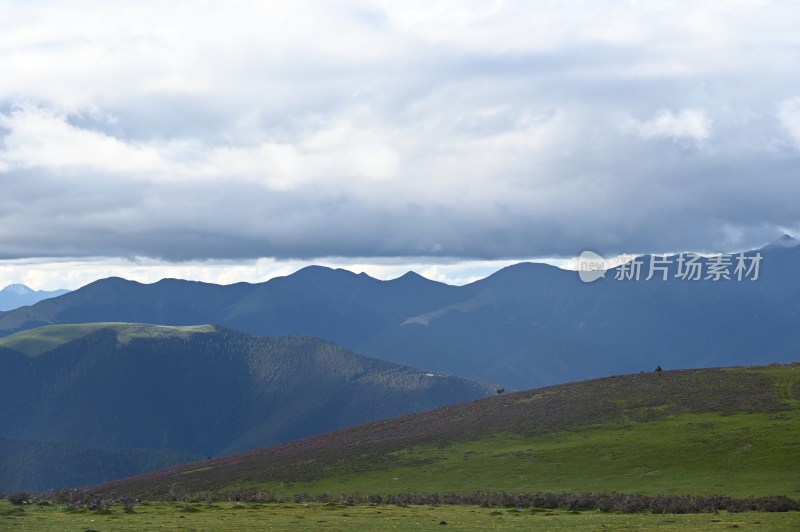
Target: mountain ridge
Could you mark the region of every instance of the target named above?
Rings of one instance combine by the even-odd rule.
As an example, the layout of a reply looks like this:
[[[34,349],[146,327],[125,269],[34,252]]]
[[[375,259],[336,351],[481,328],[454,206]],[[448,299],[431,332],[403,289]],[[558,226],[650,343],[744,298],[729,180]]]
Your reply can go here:
[[[517,389],[663,367],[692,367],[789,362],[800,343],[800,277],[795,273],[800,254],[798,246],[765,247],[744,254],[748,265],[760,254],[758,280],[684,280],[677,277],[677,256],[673,255],[664,282],[660,273],[646,281],[653,258],[640,257],[640,281],[626,279],[628,265],[615,268],[594,283],[582,283],[577,272],[537,263],[518,263],[464,286],[450,286],[411,273],[386,282],[347,271],[315,266],[261,283],[224,285],[174,280],[143,284],[116,279],[101,280],[66,295],[9,313],[0,313],[0,335],[47,324],[105,321],[143,322],[167,325],[217,324],[259,336],[305,334],[324,338],[363,354],[440,373],[454,374]],[[714,257],[697,256],[698,266],[708,269]]]

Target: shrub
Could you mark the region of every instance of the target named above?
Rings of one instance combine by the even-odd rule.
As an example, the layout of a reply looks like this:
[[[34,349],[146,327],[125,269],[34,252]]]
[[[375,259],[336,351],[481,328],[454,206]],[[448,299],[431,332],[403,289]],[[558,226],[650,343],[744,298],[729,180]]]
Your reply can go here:
[[[139,503],[138,499],[130,498],[126,497],[122,497],[117,500],[122,504],[124,513],[135,513],[135,506]]]
[[[10,494],[6,497],[8,501],[15,505],[27,504],[30,498],[30,494],[23,492],[18,492]]]

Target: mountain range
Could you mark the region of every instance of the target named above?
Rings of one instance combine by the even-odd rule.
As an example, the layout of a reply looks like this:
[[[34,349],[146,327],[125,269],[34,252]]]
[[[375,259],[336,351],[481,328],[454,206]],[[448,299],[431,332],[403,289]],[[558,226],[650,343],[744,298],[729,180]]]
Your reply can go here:
[[[59,296],[67,293],[70,291],[62,289],[52,291],[34,290],[22,284],[12,284],[0,290],[0,311],[6,311],[33,304],[46,299]]]
[[[629,266],[619,266],[592,283],[581,282],[578,273],[539,263],[519,263],[462,287],[430,281],[412,272],[388,282],[344,270],[310,266],[291,275],[256,284],[217,285],[169,278],[149,285],[117,278],[102,279],[68,294],[0,315],[0,336],[44,325],[106,321],[139,322],[179,326],[211,323],[259,336],[298,334],[320,337],[366,355],[435,372],[456,375],[518,389],[624,373],[663,368],[759,364],[797,360],[800,341],[800,277],[797,273],[800,253],[796,241],[788,237],[742,256],[749,261],[758,255],[758,269],[738,281],[735,274],[736,257],[729,257],[728,280],[705,277],[717,259],[692,255],[705,270],[698,280],[680,278],[678,256],[666,257],[670,264],[661,272],[663,259],[641,258],[641,279],[627,278]],[[651,264],[657,275],[645,281]]]
[[[430,373],[384,361],[364,357],[321,339],[304,336],[260,338],[212,325],[176,327],[115,323],[45,326],[0,339],[0,492],[18,489],[36,490],[104,481],[177,463],[283,442],[356,424],[485,397],[495,389],[472,381]]]

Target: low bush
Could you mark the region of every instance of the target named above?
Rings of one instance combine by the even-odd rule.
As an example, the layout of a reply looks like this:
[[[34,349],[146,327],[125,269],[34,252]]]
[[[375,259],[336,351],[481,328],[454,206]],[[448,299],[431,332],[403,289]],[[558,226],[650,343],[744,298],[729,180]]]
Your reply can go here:
[[[15,505],[27,504],[31,497],[29,493],[23,492],[16,492],[11,494],[6,497],[8,501]]]

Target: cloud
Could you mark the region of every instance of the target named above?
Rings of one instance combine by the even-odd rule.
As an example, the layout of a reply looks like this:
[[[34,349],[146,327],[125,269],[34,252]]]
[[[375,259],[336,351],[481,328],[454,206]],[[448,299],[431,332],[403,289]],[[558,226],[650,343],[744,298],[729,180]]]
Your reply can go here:
[[[800,148],[800,97],[797,97],[781,101],[778,108],[778,117],[781,124],[797,145]]]
[[[677,113],[663,110],[650,120],[639,122],[630,118],[630,124],[642,137],[647,138],[661,137],[676,140],[687,139],[699,142],[706,140],[711,136],[712,123],[704,111],[696,109],[684,109]]]
[[[70,124],[65,117],[50,110],[34,107],[15,108],[8,114],[0,114],[0,127],[7,130],[0,156],[0,165],[8,171],[22,169],[35,169],[45,172],[79,172],[83,171],[122,172],[163,172],[166,166],[155,148],[126,142],[101,132],[84,129]]]
[[[605,253],[714,249],[760,245],[785,229],[800,228],[797,210],[798,117],[795,27],[799,8],[788,4],[696,2],[678,7],[670,3],[477,1],[395,2],[360,0],[211,3],[81,2],[0,2],[0,227],[0,261],[26,258],[143,257],[161,264],[208,260],[315,260],[323,256],[436,264],[453,260],[508,260],[539,256],[573,256],[586,247]]]

